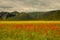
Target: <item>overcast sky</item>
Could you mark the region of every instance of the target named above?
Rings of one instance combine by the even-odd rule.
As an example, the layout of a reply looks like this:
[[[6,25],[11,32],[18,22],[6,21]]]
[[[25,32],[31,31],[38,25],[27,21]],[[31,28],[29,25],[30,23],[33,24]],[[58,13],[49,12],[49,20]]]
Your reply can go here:
[[[0,11],[22,11],[26,12],[31,11],[44,11],[55,10],[60,9],[60,0],[0,0]]]

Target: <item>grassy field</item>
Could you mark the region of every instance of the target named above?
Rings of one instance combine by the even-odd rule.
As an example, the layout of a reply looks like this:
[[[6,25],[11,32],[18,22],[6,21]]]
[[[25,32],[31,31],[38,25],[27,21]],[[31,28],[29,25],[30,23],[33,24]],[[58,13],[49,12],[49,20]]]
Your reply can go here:
[[[60,21],[0,21],[0,40],[60,40]]]

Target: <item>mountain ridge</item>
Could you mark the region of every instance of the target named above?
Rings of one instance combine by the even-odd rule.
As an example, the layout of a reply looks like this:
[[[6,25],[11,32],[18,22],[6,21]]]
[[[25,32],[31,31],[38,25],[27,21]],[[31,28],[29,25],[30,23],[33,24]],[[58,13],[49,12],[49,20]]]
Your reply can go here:
[[[0,12],[0,20],[6,20],[8,21],[11,20],[15,21],[18,20],[16,21],[20,20],[18,21],[23,20],[28,20],[26,21],[31,20],[42,20],[47,21],[52,20],[50,21],[54,20],[52,21],[59,20],[60,20],[60,10],[52,10],[54,11],[42,12],[26,12],[28,13],[24,12],[20,12],[16,11],[12,12]]]

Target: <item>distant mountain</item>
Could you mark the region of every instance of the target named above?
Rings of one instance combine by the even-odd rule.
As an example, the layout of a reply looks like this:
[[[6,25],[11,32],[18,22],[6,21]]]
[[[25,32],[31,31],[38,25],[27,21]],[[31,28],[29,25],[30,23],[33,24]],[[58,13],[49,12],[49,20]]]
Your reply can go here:
[[[0,12],[0,21],[2,19],[3,20],[7,19],[7,18],[15,16],[15,15],[8,12]]]
[[[18,11],[10,12],[0,12],[0,20],[8,20],[12,21],[10,20],[15,21],[20,20],[18,21],[23,20],[28,20],[26,21],[31,20],[38,20],[49,21],[50,19],[50,21],[54,20],[52,21],[57,20],[57,21],[60,20],[60,10],[54,10],[54,11],[42,12],[27,12],[29,13],[21,12],[16,12]]]
[[[10,18],[7,19],[12,20],[32,20],[33,18],[28,14],[23,12],[21,13],[16,13],[18,14],[14,17]]]
[[[30,12],[27,14],[32,15],[30,16],[36,20],[40,20],[43,16],[42,15],[46,12]]]
[[[43,16],[43,20],[60,20],[60,10],[53,10],[55,11],[50,11],[45,13]]]

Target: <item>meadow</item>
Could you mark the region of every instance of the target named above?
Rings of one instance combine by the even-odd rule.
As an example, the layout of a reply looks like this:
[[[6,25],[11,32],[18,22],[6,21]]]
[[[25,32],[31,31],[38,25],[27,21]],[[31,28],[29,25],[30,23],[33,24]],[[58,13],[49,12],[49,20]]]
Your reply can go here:
[[[60,40],[60,21],[1,21],[0,24],[0,40]]]

